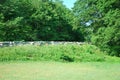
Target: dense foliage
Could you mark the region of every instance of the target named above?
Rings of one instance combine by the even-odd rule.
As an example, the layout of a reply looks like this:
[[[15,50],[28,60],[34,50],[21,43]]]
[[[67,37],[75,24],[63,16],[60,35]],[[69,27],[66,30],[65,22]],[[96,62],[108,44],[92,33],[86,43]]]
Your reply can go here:
[[[94,44],[98,46],[103,50],[108,52],[111,56],[112,55],[120,56],[120,8],[119,3],[120,5],[120,0],[77,0],[73,9],[74,13],[76,17],[76,26],[77,28],[81,28],[81,29],[83,32],[86,40],[90,42],[92,42],[92,44]]]
[[[48,0],[7,0],[5,1],[1,1],[0,8],[0,41],[19,41],[23,40],[27,41],[38,40],[54,40],[65,41],[63,40],[72,41],[83,41],[83,37],[82,37],[81,33],[76,30],[73,30],[72,21],[73,17],[74,17],[71,11],[64,6],[59,0],[53,1],[55,2]]]

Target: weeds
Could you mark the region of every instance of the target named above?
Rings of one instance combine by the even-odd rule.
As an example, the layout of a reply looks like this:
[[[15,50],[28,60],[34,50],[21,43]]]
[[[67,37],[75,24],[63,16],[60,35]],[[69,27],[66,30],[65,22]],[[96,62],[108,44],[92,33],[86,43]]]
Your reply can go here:
[[[57,61],[74,62],[100,62],[107,61],[112,62],[110,61],[116,62],[120,61],[120,59],[115,57],[114,58],[106,55],[105,54],[104,52],[100,51],[100,49],[93,45],[87,44],[83,45],[79,45],[72,44],[68,45],[42,45],[44,46],[28,45],[18,46],[8,47],[0,48],[0,61],[25,61],[29,60],[34,61],[47,61],[45,60],[49,61],[49,60],[53,61]]]

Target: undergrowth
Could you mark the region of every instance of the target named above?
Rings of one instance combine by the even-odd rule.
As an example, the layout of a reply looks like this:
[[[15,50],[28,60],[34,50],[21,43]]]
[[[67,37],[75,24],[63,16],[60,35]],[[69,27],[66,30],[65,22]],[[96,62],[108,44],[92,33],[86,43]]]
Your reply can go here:
[[[68,45],[44,45],[40,46],[34,45],[24,45],[20,46],[6,47],[0,48],[0,61],[29,61],[27,60],[32,61],[54,61],[71,62],[101,62],[105,61],[112,62],[119,62],[120,60],[120,58],[108,56],[98,48],[96,46],[88,44],[80,45],[70,44]]]

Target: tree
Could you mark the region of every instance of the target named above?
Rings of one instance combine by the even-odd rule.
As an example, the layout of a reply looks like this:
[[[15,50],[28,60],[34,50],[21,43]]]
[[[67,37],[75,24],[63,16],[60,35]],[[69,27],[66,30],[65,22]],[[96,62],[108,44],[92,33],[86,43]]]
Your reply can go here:
[[[0,40],[3,41],[12,41],[19,40],[17,41],[23,40],[27,41],[38,40],[47,40],[66,41],[64,40],[71,41],[76,41],[74,40],[80,41],[82,40],[82,36],[79,36],[77,35],[81,33],[76,30],[73,30],[73,23],[72,21],[74,17],[73,13],[63,5],[61,1],[57,0],[54,1],[50,0],[6,0],[4,3],[0,4],[0,24]]]
[[[106,0],[77,0],[73,9],[75,15],[79,17],[76,18],[77,28],[82,27],[82,28],[84,32],[83,32],[87,40],[89,39],[92,43],[98,46],[103,50],[108,51],[110,55],[113,55],[120,56],[120,46],[119,48],[120,42],[120,14],[119,16],[120,12],[120,5],[119,7],[120,1],[118,0],[108,0],[110,1]]]
[[[0,27],[0,36],[1,34],[0,39],[2,41],[8,41],[23,40],[34,40],[31,38],[34,38],[30,35],[32,35],[32,30],[30,25],[29,24],[29,17],[34,11],[34,10],[28,3],[24,1],[12,0],[8,0],[0,7],[1,9],[0,8],[1,12],[1,16],[3,17],[1,21],[2,26],[1,24]]]
[[[75,36],[77,35],[73,35],[73,33],[78,33],[72,30],[72,22],[71,24],[73,16],[70,10],[65,7],[62,3],[63,2],[59,2],[58,0],[54,2],[50,1],[47,1],[43,3],[41,1],[41,4],[37,4],[37,5],[35,4],[34,7],[36,8],[36,12],[31,16],[32,22],[31,20],[31,25],[36,28],[32,28],[34,29],[37,29],[36,33],[38,40],[56,40],[63,41],[68,40],[66,41],[81,40],[76,38],[79,38]],[[37,2],[33,2],[35,3]]]

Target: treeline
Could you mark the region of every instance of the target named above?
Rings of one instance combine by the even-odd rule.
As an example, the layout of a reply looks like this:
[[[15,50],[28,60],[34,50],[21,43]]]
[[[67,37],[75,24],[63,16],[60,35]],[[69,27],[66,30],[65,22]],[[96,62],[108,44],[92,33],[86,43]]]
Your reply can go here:
[[[102,50],[106,51],[111,55],[113,55],[120,56],[120,0],[77,0],[73,9],[74,13],[76,17],[75,20],[76,18],[76,26],[77,28],[81,28],[82,33],[83,33],[86,40],[86,41],[91,42],[91,43],[96,45],[102,49]]]
[[[0,41],[23,41],[21,40],[28,41],[38,41],[43,40],[52,41],[50,40],[59,41],[84,41],[89,42],[99,47],[100,47],[100,49],[109,53],[109,55],[118,56],[120,56],[120,8],[119,3],[120,5],[120,0],[76,0],[74,6],[71,10],[65,7],[67,6],[63,5],[61,0],[0,0]]]
[[[48,0],[5,0],[7,1],[2,0],[0,6],[0,41],[22,41],[20,40],[29,41],[38,41],[42,40],[49,41],[53,40],[56,41],[83,41],[83,37],[79,31],[77,30],[73,30],[73,25],[72,21],[74,18],[73,13],[62,4],[62,2],[58,1],[53,2]]]

